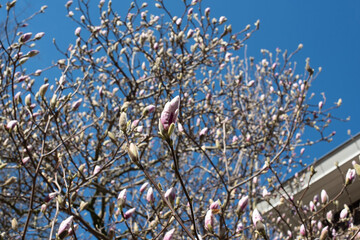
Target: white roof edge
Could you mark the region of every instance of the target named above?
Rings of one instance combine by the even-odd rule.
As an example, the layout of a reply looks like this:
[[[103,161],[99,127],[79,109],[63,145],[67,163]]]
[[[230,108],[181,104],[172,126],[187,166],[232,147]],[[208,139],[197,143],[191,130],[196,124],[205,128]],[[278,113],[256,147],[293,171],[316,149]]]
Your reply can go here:
[[[340,167],[344,165],[355,158],[355,157],[360,155],[360,132],[354,136],[331,151],[323,156],[315,162],[308,166],[314,166],[314,169],[318,172],[311,178],[310,186],[315,184],[321,179],[325,176],[336,170],[335,162],[338,162],[338,166]],[[271,205],[265,201],[260,202],[257,206],[260,211],[264,213],[269,211],[274,207],[278,206],[280,202],[280,196],[277,197],[270,200]],[[301,187],[296,187],[289,184],[293,182],[293,177],[284,182],[284,187],[287,192],[293,191],[292,195],[294,196],[304,190],[307,186],[307,184]],[[310,176],[310,172],[306,172],[305,175],[304,182],[308,181]],[[300,175],[306,171],[308,167],[299,172]]]

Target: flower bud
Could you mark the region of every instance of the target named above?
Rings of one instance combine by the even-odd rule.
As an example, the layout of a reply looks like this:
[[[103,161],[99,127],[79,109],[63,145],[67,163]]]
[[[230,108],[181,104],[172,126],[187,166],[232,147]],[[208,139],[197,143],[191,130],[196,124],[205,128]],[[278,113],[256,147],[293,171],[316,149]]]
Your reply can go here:
[[[124,189],[119,193],[117,200],[117,204],[119,208],[123,208],[125,204],[126,200],[126,191],[128,190]]]
[[[207,134],[208,128],[206,127],[202,129],[199,134],[200,138],[202,136],[205,136]]]
[[[82,201],[80,203],[80,211],[82,211],[88,207],[89,203],[90,202],[86,202]]]
[[[304,237],[305,235],[306,237],[306,230],[304,225],[303,223],[300,227],[300,235]]]
[[[17,230],[18,226],[18,222],[17,222],[16,218],[13,218],[11,221],[11,227],[13,230]]]
[[[244,196],[239,200],[236,210],[236,212],[239,216],[243,214],[245,209],[247,206],[249,198],[248,196]]]
[[[44,213],[45,213],[46,209],[47,209],[47,205],[45,203],[41,205],[41,212]]]
[[[19,38],[19,42],[21,43],[25,43],[26,42],[31,38],[32,34],[33,33],[29,32],[24,34]]]
[[[75,217],[71,216],[69,217],[63,221],[62,222],[60,225],[58,232],[58,237],[61,239],[63,239],[68,236],[68,231],[70,230],[73,220],[73,218]]]
[[[323,189],[321,192],[321,200],[322,204],[326,204],[328,201],[329,200],[329,196],[328,196],[326,191]]]
[[[346,205],[344,208],[340,213],[340,219],[343,220],[346,218],[347,218],[348,214],[348,209]]]
[[[72,111],[74,111],[78,109],[82,102],[82,98],[76,101],[72,104]]]
[[[150,183],[146,182],[141,186],[140,191],[142,193],[143,193],[149,184]]]
[[[94,175],[98,174],[100,172],[101,168],[99,165],[96,165],[94,169],[93,174]]]
[[[13,130],[18,123],[18,121],[16,120],[12,120],[8,122],[6,126],[6,129],[11,130]]]
[[[205,225],[204,227],[207,231],[212,232],[213,230],[214,218],[213,214],[211,210],[208,210],[205,217]]]
[[[176,197],[176,193],[174,188],[172,187],[166,191],[165,195],[164,195],[167,200],[172,204],[174,204],[175,199]]]
[[[222,15],[219,19],[219,24],[222,24],[227,21],[227,18],[223,16]]]
[[[155,199],[154,196],[153,189],[154,188],[150,187],[147,192],[146,199],[150,204],[154,203]]]
[[[80,36],[81,28],[82,27],[77,27],[74,33],[75,35],[79,37]]]
[[[210,210],[211,210],[213,214],[218,214],[220,212],[221,208],[221,204],[220,200],[218,200],[214,202],[210,205]]]
[[[171,229],[170,231],[166,232],[166,234],[164,236],[163,240],[171,240],[175,231],[175,228]]]
[[[328,226],[327,226],[323,228],[321,232],[319,240],[323,240],[327,239],[328,233]]]
[[[132,216],[136,209],[137,208],[133,208],[129,210],[124,213],[124,219],[128,219]]]
[[[149,115],[151,113],[155,111],[155,106],[153,105],[147,105],[149,106],[145,107],[142,113],[142,116],[145,117]]]
[[[355,169],[348,169],[346,176],[346,179],[345,184],[348,185],[352,183],[356,176],[356,172]]]
[[[120,118],[119,121],[119,125],[120,129],[124,132],[126,132],[127,128],[127,116],[125,112],[121,112]]]
[[[44,84],[40,87],[39,92],[40,96],[43,98],[48,88],[49,84],[47,83],[45,84]]]
[[[205,9],[204,13],[206,17],[209,17],[210,12],[210,8],[209,7]]]
[[[31,94],[28,94],[25,98],[25,104],[28,106],[32,105],[31,104]]]
[[[128,149],[128,154],[130,158],[134,163],[138,163],[139,161],[139,157],[138,148],[134,143],[130,143],[130,145]]]
[[[169,133],[168,131],[171,125],[171,124],[175,124],[177,119],[179,108],[180,102],[180,98],[181,97],[177,96],[169,102],[167,102],[161,114],[160,120],[159,123],[159,128],[161,134],[166,135]]]
[[[333,214],[331,210],[327,212],[326,215],[326,219],[331,223],[333,219]]]

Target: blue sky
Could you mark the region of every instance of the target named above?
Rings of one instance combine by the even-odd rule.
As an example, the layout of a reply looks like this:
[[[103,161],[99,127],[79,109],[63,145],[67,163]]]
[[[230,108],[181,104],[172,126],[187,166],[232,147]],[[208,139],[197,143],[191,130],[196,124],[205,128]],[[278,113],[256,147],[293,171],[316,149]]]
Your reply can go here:
[[[337,131],[333,142],[329,144],[320,144],[306,151],[311,159],[318,158],[348,139],[347,130],[350,129],[353,135],[360,132],[360,93],[360,78],[358,71],[360,64],[360,1],[351,0],[345,1],[320,1],[304,0],[300,1],[288,0],[269,1],[265,0],[260,1],[248,0],[225,0],[221,1],[209,0],[203,0],[202,5],[211,7],[211,16],[215,17],[226,16],[234,31],[238,31],[260,19],[260,30],[253,35],[246,43],[248,47],[248,55],[255,56],[260,61],[260,49],[267,49],[274,52],[276,48],[295,50],[300,42],[305,46],[294,58],[299,64],[298,73],[302,73],[302,68],[306,58],[310,57],[312,67],[316,69],[321,66],[322,72],[312,86],[313,91],[320,100],[320,92],[326,92],[328,107],[342,97],[343,103],[342,108],[333,112],[336,116],[344,119],[351,115],[351,120],[347,122],[334,121],[328,132]],[[48,5],[46,13],[32,20],[27,30],[35,33],[42,31],[46,33],[45,37],[38,43],[38,48],[41,52],[38,57],[39,68],[48,66],[51,61],[60,58],[52,43],[52,39],[55,38],[60,47],[64,49],[75,40],[74,31],[76,27],[66,16],[65,1],[57,0],[40,0],[36,1],[18,0],[18,3],[27,15],[38,9],[43,5]],[[130,0],[113,0],[114,6],[120,13],[127,10]],[[163,0],[169,7],[176,10],[180,0]],[[146,1],[151,5],[154,1]]]

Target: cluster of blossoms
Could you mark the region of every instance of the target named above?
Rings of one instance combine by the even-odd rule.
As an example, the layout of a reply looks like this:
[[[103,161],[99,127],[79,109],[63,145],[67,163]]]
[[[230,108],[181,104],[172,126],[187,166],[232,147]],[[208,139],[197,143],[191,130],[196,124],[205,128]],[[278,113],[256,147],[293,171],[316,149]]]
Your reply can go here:
[[[336,223],[336,212],[327,208],[336,202],[335,197],[324,190],[305,207],[281,188],[292,169],[305,166],[306,147],[314,144],[317,140],[302,141],[306,129],[314,129],[321,136],[318,141],[330,141],[335,133],[326,134],[331,118],[325,97],[313,104],[308,93],[317,73],[306,60],[305,75],[296,74],[292,57],[303,48],[302,44],[291,54],[279,49],[274,53],[261,49],[262,58],[257,63],[253,57],[240,58],[237,52],[259,27],[259,20],[253,26],[247,25],[239,32],[234,32],[226,17],[213,17],[210,7],[203,8],[200,0],[179,1],[182,7],[171,13],[164,1],[156,1],[154,6],[145,2],[133,1],[126,12],[119,0],[68,1],[65,5],[67,16],[77,25],[70,30],[75,39],[48,68],[35,69],[33,59],[42,53],[35,49],[45,33],[26,32],[27,20],[17,21],[16,0],[0,9],[0,15],[12,19],[11,13],[16,15],[16,21],[5,21],[4,38],[0,38],[0,189],[0,232],[4,239],[27,238],[41,239],[56,238],[139,239],[221,239],[286,238],[340,236]],[[271,216],[260,207],[261,202],[269,202],[278,198],[281,207],[290,205],[289,213],[299,212],[300,221],[293,224],[281,211]],[[353,218],[352,205],[339,210],[340,222],[350,227]],[[345,175],[344,189],[354,183],[358,165]],[[321,213],[329,224],[317,223],[326,220],[314,218]],[[44,5],[33,17],[46,12]],[[301,176],[295,179],[305,186],[306,182]],[[14,33],[8,30],[14,22]],[[340,98],[335,107],[342,105]]]

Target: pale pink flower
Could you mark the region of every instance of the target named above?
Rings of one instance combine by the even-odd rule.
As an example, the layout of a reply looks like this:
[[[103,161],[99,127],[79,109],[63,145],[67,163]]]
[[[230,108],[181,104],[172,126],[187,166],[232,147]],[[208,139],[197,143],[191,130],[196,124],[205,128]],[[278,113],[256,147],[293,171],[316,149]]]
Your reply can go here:
[[[306,236],[306,230],[304,225],[303,223],[300,227],[300,232],[301,236]]]
[[[33,33],[29,32],[24,34],[20,37],[19,41],[23,43],[27,42],[27,41],[31,38],[32,34]]]
[[[174,202],[176,197],[176,193],[174,188],[172,187],[166,191],[164,197],[165,195],[165,198],[169,200],[173,205]]]
[[[346,218],[347,218],[348,214],[348,209],[345,207],[340,213],[340,219],[342,219],[342,220]]]
[[[328,234],[328,226],[327,226],[323,228],[320,235],[320,240],[325,240],[327,238]]]
[[[321,201],[324,205],[325,204],[328,202],[329,198],[329,197],[326,191],[323,189],[321,192]]]
[[[238,209],[240,212],[244,212],[244,211],[248,204],[249,197],[247,196],[248,195],[244,196],[239,200],[238,205]]]
[[[119,193],[117,200],[118,207],[120,208],[124,207],[126,200],[126,191],[128,190],[124,189]]]
[[[98,174],[100,172],[101,168],[99,165],[96,165],[94,169],[93,174],[94,175]]]
[[[206,127],[202,129],[199,134],[200,137],[206,135],[208,131],[208,128]]]
[[[171,240],[175,231],[175,228],[172,229],[167,232],[166,233],[164,236],[163,240]]]
[[[153,189],[154,188],[150,187],[147,192],[146,199],[149,203],[153,203],[155,200],[154,196]]]
[[[155,111],[155,106],[153,105],[147,105],[149,106],[145,107],[142,113],[143,116],[146,116],[151,113]]]
[[[79,109],[79,105],[80,106],[82,102],[82,98],[76,101],[72,104],[72,109],[73,111],[77,109],[78,107]]]
[[[214,218],[213,214],[211,210],[208,210],[205,217],[205,225],[204,227],[207,231],[212,232],[213,230]]]
[[[140,191],[142,193],[143,193],[149,184],[150,183],[146,182],[141,186]]]
[[[176,123],[177,118],[180,104],[180,98],[181,97],[177,96],[169,102],[167,102],[161,114],[160,121],[160,128],[162,127],[163,130],[167,131],[172,123]]]
[[[328,211],[326,215],[326,219],[330,222],[332,222],[333,216],[333,214],[331,210],[329,211]]]
[[[68,232],[71,227],[73,220],[73,218],[75,217],[71,216],[69,217],[63,221],[61,223],[58,230],[58,237],[61,239],[65,238],[68,234]]]
[[[252,219],[254,226],[258,226],[257,225],[258,222],[262,222],[263,219],[258,210],[255,208],[252,215]]]
[[[210,8],[208,7],[207,7],[204,12],[205,16],[209,16],[210,12]]]
[[[124,219],[128,219],[132,216],[136,209],[137,208],[133,208],[129,210],[124,213]]]
[[[12,120],[8,122],[6,126],[7,129],[11,130],[15,128],[15,127],[18,123],[18,121],[16,120]]]
[[[309,205],[310,209],[310,211],[315,212],[316,210],[316,209],[315,205],[313,201],[310,201]]]
[[[219,213],[221,209],[220,202],[218,199],[217,201],[213,202],[210,206],[210,210],[211,210],[213,214],[217,214]]]
[[[34,37],[34,39],[38,40],[42,38],[45,34],[44,32],[41,32],[37,33]]]
[[[183,133],[184,131],[184,129],[181,123],[179,123],[177,124],[179,133]]]
[[[30,158],[31,157],[26,157],[22,159],[22,163],[25,165],[29,162]]]
[[[355,178],[356,177],[356,173],[355,169],[348,169],[346,176],[346,184],[351,184]]]

